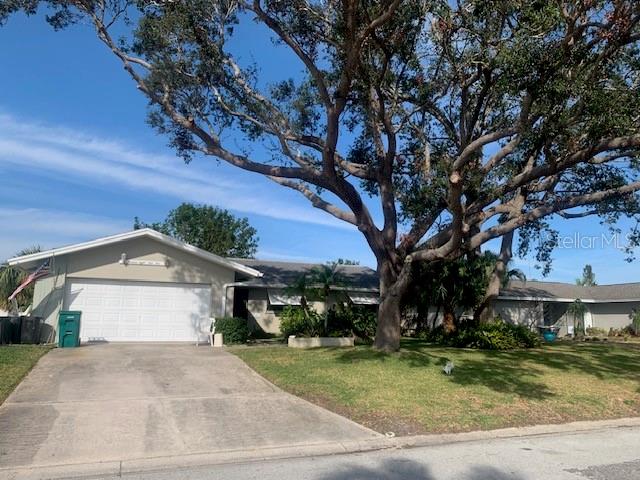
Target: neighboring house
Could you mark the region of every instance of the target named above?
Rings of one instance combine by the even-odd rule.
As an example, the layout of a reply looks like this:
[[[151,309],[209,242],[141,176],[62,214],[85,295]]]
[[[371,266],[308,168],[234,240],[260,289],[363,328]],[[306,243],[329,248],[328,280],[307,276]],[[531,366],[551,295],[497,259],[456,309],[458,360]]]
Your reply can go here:
[[[567,311],[571,304],[579,298],[586,308],[584,318],[585,328],[594,327],[609,331],[610,328],[620,329],[632,324],[629,315],[633,309],[640,309],[640,283],[631,283],[611,285],[600,285],[588,287],[556,282],[523,281],[512,281],[507,288],[501,290],[500,294],[493,306],[494,314],[514,323],[526,325],[532,328],[542,325],[560,327],[560,335],[572,332],[574,318]]]
[[[294,276],[310,269],[310,265],[279,262],[262,262],[255,260],[234,260],[221,257],[176,240],[150,229],[142,229],[11,259],[7,263],[32,271],[49,259],[51,274],[37,281],[34,290],[33,315],[43,317],[42,341],[56,340],[59,310],[81,310],[81,341],[183,341],[206,340],[212,317],[236,315],[247,319],[253,327],[259,326],[268,332],[279,332],[278,313],[286,303],[296,304],[295,296],[288,296],[285,288]],[[334,294],[351,296],[354,301],[364,303],[375,301],[377,289],[372,288],[376,273],[364,267],[345,267],[345,277],[356,285],[353,290],[336,290]]]

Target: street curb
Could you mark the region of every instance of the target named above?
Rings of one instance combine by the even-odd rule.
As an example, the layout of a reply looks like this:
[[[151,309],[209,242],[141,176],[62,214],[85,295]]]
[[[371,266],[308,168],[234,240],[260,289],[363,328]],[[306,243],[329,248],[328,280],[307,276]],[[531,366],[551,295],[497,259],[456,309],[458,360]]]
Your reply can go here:
[[[227,464],[248,463],[270,460],[287,459],[317,456],[326,456],[394,448],[384,437],[361,441],[321,443],[301,445],[285,445],[246,450],[227,450],[210,453],[202,453],[111,461],[60,465],[42,465],[30,467],[21,467],[0,468],[0,478],[15,480],[51,480],[65,478],[79,479],[112,476],[119,477],[125,474],[146,473],[183,468],[195,468]]]
[[[631,428],[640,427],[640,418],[623,418],[612,420],[575,422],[566,424],[542,425],[518,428],[448,434],[440,434],[399,437],[380,437],[356,441],[336,442],[299,445],[286,445],[247,450],[229,450],[212,453],[206,453],[100,462],[65,465],[54,465],[23,468],[0,468],[0,478],[7,478],[13,480],[51,480],[65,478],[79,479],[112,476],[118,477],[125,474],[146,473],[181,468],[201,468],[218,465],[289,459],[347,454],[381,450],[444,446],[459,443],[497,440],[502,439],[560,435],[621,428]]]
[[[617,419],[593,421],[580,421],[562,424],[546,424],[522,427],[514,427],[492,430],[444,434],[436,434],[396,437],[392,439],[396,448],[407,448],[444,445],[458,443],[481,441],[487,441],[511,438],[525,438],[539,436],[548,436],[564,434],[578,434],[582,432],[586,432],[619,428],[629,428],[640,427],[640,417],[630,417]]]

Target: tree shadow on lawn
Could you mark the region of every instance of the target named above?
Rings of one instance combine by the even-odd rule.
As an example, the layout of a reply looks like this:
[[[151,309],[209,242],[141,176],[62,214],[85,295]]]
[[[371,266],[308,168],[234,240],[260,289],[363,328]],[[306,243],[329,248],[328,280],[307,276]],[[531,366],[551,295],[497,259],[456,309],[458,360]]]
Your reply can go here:
[[[379,465],[370,467],[366,466],[336,466],[336,471],[326,476],[321,477],[321,480],[405,480],[409,479],[416,480],[437,480],[428,467],[416,461],[402,458],[392,458],[381,461]],[[505,472],[490,466],[473,466],[460,478],[467,480],[524,480],[523,476],[509,472]]]
[[[475,385],[485,386],[497,392],[513,394],[529,399],[542,400],[555,396],[543,379],[552,370],[589,375],[601,380],[628,380],[640,382],[640,349],[634,347],[626,348],[618,345],[604,344],[562,343],[543,347],[539,349],[506,351],[482,351],[466,349],[447,348],[420,341],[403,341],[401,352],[393,354],[387,354],[368,348],[363,348],[341,352],[336,358],[338,362],[348,364],[360,362],[385,362],[392,359],[407,363],[411,368],[442,367],[449,359],[446,354],[448,351],[455,364],[454,373],[449,378],[451,382],[464,386]]]
[[[461,385],[469,385],[480,384],[499,392],[516,394],[521,396],[540,400],[551,396],[552,392],[543,384],[535,381],[530,377],[536,374],[535,369],[527,368],[527,378],[522,375],[522,368],[519,364],[511,362],[492,362],[486,358],[486,354],[496,352],[482,352],[459,349],[451,349],[452,357],[464,352],[476,353],[483,357],[477,360],[467,359],[455,364],[454,374],[448,377],[450,381]],[[420,345],[406,344],[400,352],[391,354],[383,353],[369,348],[343,351],[335,358],[339,363],[352,364],[360,362],[371,362],[376,363],[394,360],[406,363],[410,368],[423,368],[428,367],[441,369],[450,358],[442,353],[443,347],[420,343]]]
[[[505,363],[524,361],[537,364],[552,369],[575,373],[581,373],[593,376],[599,379],[608,380],[629,380],[640,381],[640,349],[609,345],[594,345],[577,343],[548,346],[543,349],[524,350],[501,352],[491,352],[492,357]]]
[[[351,349],[332,349],[339,353],[335,359],[340,363],[352,364],[354,363],[371,361],[378,362],[384,362],[392,360],[400,360],[411,367],[416,368],[431,366],[444,366],[448,359],[446,356],[438,355],[419,349],[407,348],[403,348],[398,352],[390,354],[376,350],[370,347]]]
[[[516,394],[526,398],[540,400],[551,397],[555,394],[542,382],[544,377],[553,371],[582,374],[609,381],[624,380],[640,382],[640,350],[627,350],[609,345],[564,344],[545,347],[541,349],[507,351],[503,352],[495,351],[484,352],[483,358],[473,359],[465,358],[451,377],[452,381],[461,385],[483,385],[498,392]]]

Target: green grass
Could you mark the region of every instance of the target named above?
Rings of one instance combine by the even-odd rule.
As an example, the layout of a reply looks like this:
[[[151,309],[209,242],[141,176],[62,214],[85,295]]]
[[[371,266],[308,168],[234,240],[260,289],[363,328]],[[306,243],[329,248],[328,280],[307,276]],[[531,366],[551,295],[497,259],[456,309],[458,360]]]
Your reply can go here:
[[[454,432],[592,419],[601,419],[640,415],[640,347],[628,345],[560,343],[538,349],[500,352],[445,348],[414,340],[405,340],[399,353],[387,355],[368,348],[299,350],[282,347],[235,348],[231,350],[262,375],[283,389],[349,417],[378,431],[411,434],[431,432]],[[442,367],[448,359],[456,365],[452,376],[443,375]]]
[[[48,352],[52,347],[48,346],[30,345],[4,345],[0,347],[0,405],[27,374],[44,354]]]

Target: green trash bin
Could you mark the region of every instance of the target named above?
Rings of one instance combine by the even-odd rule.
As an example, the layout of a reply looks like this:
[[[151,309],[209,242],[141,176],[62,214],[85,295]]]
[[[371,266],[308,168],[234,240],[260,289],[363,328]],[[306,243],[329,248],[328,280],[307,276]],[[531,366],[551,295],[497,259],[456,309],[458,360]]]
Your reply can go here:
[[[81,311],[59,311],[59,321],[58,325],[59,339],[58,346],[62,348],[69,348],[78,347],[80,344],[80,339],[79,335],[80,329],[80,325]]]

